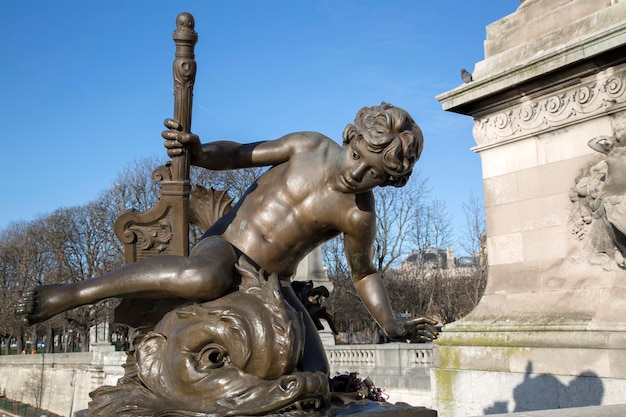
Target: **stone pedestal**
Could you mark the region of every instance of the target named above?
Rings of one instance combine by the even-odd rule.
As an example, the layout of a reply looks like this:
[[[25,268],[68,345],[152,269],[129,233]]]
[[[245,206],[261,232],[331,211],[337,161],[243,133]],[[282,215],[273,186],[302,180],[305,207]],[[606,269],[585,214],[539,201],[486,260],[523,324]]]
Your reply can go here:
[[[451,417],[605,404],[626,403],[626,275],[620,229],[622,220],[626,225],[626,210],[621,210],[622,195],[626,195],[619,171],[626,161],[626,97],[626,2],[613,0],[525,0],[514,13],[488,26],[484,60],[476,65],[471,82],[439,96],[445,110],[470,115],[475,119],[474,135],[482,162],[486,217],[489,278],[484,297],[471,315],[446,327],[438,342],[439,366],[432,372],[435,408],[441,417]]]
[[[333,285],[327,275],[323,265],[321,246],[318,246],[303,259],[299,264],[293,279],[297,281],[313,281],[314,287],[325,286],[332,293]]]
[[[106,352],[115,351],[115,346],[111,344],[109,340],[110,338],[110,325],[107,321],[93,326],[90,328],[89,347],[89,351],[94,352]]]

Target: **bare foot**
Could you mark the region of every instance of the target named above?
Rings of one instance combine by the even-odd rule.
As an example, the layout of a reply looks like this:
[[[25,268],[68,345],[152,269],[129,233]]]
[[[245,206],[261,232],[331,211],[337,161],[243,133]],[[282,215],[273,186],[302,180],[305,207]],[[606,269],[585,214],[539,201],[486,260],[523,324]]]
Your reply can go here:
[[[25,292],[18,302],[16,310],[16,315],[25,315],[22,321],[24,325],[32,325],[46,320],[57,314],[74,307],[72,301],[72,292],[65,284],[51,284],[49,285],[37,286]]]

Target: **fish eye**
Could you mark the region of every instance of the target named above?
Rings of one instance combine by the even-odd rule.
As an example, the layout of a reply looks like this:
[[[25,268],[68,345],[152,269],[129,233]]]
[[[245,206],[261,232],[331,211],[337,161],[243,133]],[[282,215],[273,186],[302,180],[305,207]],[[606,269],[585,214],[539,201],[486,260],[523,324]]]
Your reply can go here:
[[[228,362],[228,356],[227,352],[224,347],[216,344],[210,344],[203,347],[199,353],[197,354],[197,358],[200,369],[214,369],[222,367],[226,363]]]

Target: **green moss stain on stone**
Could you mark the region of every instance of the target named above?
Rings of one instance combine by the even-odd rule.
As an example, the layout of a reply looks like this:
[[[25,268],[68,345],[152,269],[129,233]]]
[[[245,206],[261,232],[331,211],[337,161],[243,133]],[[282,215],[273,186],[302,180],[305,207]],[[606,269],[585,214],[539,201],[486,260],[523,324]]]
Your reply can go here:
[[[443,348],[439,347],[440,364],[439,369],[459,369],[461,364],[460,353],[458,349],[454,347],[448,348]]]
[[[438,412],[442,415],[446,415],[446,411],[454,402],[454,389],[457,372],[455,371],[438,369],[433,372],[436,389],[436,397],[434,401],[437,406]]]

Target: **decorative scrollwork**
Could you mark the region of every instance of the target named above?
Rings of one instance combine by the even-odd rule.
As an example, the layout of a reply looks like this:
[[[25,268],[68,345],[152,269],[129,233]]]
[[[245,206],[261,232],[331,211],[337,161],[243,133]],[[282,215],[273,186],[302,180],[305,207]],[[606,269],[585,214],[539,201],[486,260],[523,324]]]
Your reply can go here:
[[[501,113],[495,117],[494,123],[495,127],[501,130],[503,130],[510,126],[510,114],[508,113]]]
[[[524,122],[528,122],[533,119],[536,115],[537,111],[537,107],[536,103],[527,103],[520,108],[519,115],[520,119]]]
[[[606,80],[604,87],[604,89],[609,96],[615,97],[619,97],[623,95],[626,84],[624,82],[624,77],[618,76],[614,76],[616,77],[611,77]]]
[[[474,128],[474,135],[479,145],[488,145],[503,141],[514,140],[525,136],[555,129],[600,114],[606,110],[607,106],[626,105],[626,65],[606,70],[586,80],[581,84],[558,93],[533,99],[529,98],[519,105],[511,107],[505,112],[490,114],[476,120]]]
[[[594,94],[595,89],[595,85],[591,86],[584,86],[575,91],[574,96],[574,100],[578,103],[582,105],[583,105],[589,102],[592,98]]]
[[[153,171],[152,176],[153,180],[157,182],[167,181],[171,181],[172,179],[171,166],[171,161],[167,161],[166,164],[158,167]]]
[[[143,251],[153,250],[158,253],[166,251],[168,244],[171,240],[173,235],[172,226],[171,222],[167,219],[162,219],[155,224],[147,225],[131,225],[125,230],[125,234],[133,234],[138,247]]]
[[[564,100],[563,96],[557,95],[555,96],[549,97],[546,101],[544,107],[547,113],[554,114],[556,114],[560,113],[563,108]]]

